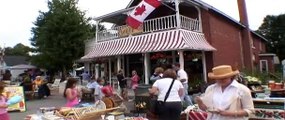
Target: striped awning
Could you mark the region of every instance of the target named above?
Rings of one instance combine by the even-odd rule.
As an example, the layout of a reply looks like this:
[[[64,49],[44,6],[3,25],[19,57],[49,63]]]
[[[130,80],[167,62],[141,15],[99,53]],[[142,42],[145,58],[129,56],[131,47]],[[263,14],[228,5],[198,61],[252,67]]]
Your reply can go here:
[[[99,42],[94,45],[95,47],[87,54],[80,59],[89,59],[101,57],[120,55],[127,54],[143,53],[152,52],[162,51],[177,50],[191,50],[210,51],[217,50],[209,44],[202,33],[200,33],[184,30],[178,29],[180,30],[172,30],[166,31],[147,34],[134,36],[130,37],[117,39],[103,42]]]

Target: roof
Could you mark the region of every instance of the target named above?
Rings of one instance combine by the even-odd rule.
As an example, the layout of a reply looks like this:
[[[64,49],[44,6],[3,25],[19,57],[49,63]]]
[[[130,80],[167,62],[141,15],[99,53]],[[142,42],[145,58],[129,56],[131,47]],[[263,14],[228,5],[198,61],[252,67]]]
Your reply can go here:
[[[194,2],[198,3],[202,8],[212,10],[214,12],[219,14],[220,15],[221,15],[231,21],[242,27],[245,27],[245,25],[244,25],[238,21],[226,14],[214,7],[200,0],[191,0]],[[255,32],[252,30],[250,30],[250,32],[260,38],[266,42],[268,42],[268,40],[259,34]]]
[[[252,34],[260,38],[266,42],[268,42],[268,40],[264,37],[258,33],[254,31],[251,31]]]
[[[123,9],[107,14],[106,14],[102,16],[94,18],[93,20],[103,22],[117,23],[115,24],[120,25],[124,24],[125,20],[127,17],[128,16],[127,13],[135,8],[136,7],[132,7],[130,8]]]
[[[238,21],[228,15],[214,7],[200,0],[191,0],[196,3],[201,7],[205,9],[210,10],[221,15],[231,21],[243,27],[245,27],[245,25],[244,25]]]
[[[12,66],[22,64],[29,64],[29,60],[28,62],[27,57],[23,56],[4,56],[4,61],[6,64],[6,66]]]
[[[10,68],[11,70],[14,69],[35,69],[36,67],[32,65],[22,64],[18,64],[20,65],[11,66]]]

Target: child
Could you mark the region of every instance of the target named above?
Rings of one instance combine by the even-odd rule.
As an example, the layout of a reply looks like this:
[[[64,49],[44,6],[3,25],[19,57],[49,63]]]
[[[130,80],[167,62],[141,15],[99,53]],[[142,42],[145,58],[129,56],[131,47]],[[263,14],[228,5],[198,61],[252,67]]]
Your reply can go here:
[[[7,98],[3,95],[5,84],[2,82],[0,82],[0,119],[3,120],[10,120],[10,118],[7,111],[8,105],[6,104]],[[7,96],[9,96],[8,94]]]
[[[104,96],[101,90],[102,86],[103,87],[105,80],[102,78],[98,78],[97,81],[98,84],[96,85],[94,95],[95,99],[94,97],[95,101],[96,102],[102,99],[103,95]]]
[[[140,80],[139,76],[138,76],[136,71],[134,69],[132,72],[131,82],[131,86],[134,91],[134,94],[138,85],[139,80]]]
[[[64,96],[67,100],[67,102],[65,106],[68,107],[73,107],[79,104],[79,99],[80,95],[79,92],[76,87],[77,81],[77,80],[73,78],[69,78],[66,84],[66,86],[64,92]]]

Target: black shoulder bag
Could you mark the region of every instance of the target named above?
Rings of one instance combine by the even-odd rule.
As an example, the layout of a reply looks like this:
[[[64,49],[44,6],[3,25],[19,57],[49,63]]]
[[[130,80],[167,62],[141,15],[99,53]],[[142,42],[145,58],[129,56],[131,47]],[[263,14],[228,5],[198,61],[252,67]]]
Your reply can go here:
[[[168,90],[164,99],[164,101],[157,101],[157,99],[152,101],[152,105],[151,112],[155,114],[156,115],[158,115],[160,113],[161,109],[159,109],[163,106],[167,99],[170,93],[170,91],[174,83],[175,79],[173,79],[171,84]]]

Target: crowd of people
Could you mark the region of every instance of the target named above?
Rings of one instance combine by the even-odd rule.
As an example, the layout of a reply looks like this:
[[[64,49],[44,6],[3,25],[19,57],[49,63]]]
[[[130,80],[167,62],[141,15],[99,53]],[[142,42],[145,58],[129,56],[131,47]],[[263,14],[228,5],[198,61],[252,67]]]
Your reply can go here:
[[[195,98],[194,102],[197,103],[200,109],[208,113],[207,120],[228,120],[232,119],[239,120],[243,120],[247,117],[253,113],[254,108],[251,93],[248,87],[238,82],[237,79],[239,72],[238,70],[233,71],[231,65],[221,65],[213,68],[211,72],[207,74],[210,79],[215,81],[213,85],[208,86],[204,94]],[[186,72],[182,69],[181,69],[179,64],[175,64],[170,68],[166,69],[163,73],[163,68],[159,67],[155,69],[155,73],[151,76],[151,80],[153,84],[151,89],[149,89],[149,93],[157,96],[157,101],[164,103],[158,106],[159,109],[157,113],[159,120],[179,120],[182,109],[182,105],[185,103],[187,105],[193,105],[192,101],[188,93],[188,76]],[[168,93],[166,92],[171,91]]]
[[[162,103],[159,107],[159,111],[157,114],[160,120],[179,120],[183,106],[193,105],[193,102],[197,103],[200,109],[208,113],[207,119],[212,120],[225,120],[234,119],[241,120],[253,113],[254,108],[250,89],[237,81],[237,77],[239,73],[238,69],[234,71],[230,65],[222,65],[214,67],[211,72],[208,73],[208,77],[215,82],[207,87],[205,92],[203,95],[193,98],[188,94],[189,83],[188,74],[181,68],[179,64],[174,64],[171,68],[155,67],[154,73],[150,78],[150,83],[152,86],[149,90],[150,94],[157,97],[157,101]],[[67,107],[74,107],[79,105],[82,95],[82,90],[91,92],[94,96],[94,102],[100,101],[104,97],[112,96],[113,92],[111,85],[106,84],[104,78],[95,78],[94,76],[90,77],[88,73],[84,72],[82,76],[83,81],[88,81],[86,85],[83,89],[78,89],[78,80],[74,78],[68,78],[63,94],[63,96],[67,101],[65,105]],[[131,78],[127,78],[124,75],[123,70],[119,70],[116,76],[121,90],[120,94],[125,101],[129,101],[128,89],[132,89],[135,93],[139,84],[140,78],[137,72],[133,69]],[[23,74],[22,85],[25,90],[30,89],[37,90],[40,98],[48,97],[50,94],[49,88],[46,83],[41,76],[37,76],[33,80],[27,71]],[[0,83],[0,117],[9,119],[6,109],[7,105],[5,104],[6,98],[1,94],[4,88],[4,84]],[[128,87],[128,80],[130,79],[131,83]],[[26,88],[28,85],[32,85],[32,88]]]

